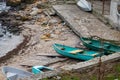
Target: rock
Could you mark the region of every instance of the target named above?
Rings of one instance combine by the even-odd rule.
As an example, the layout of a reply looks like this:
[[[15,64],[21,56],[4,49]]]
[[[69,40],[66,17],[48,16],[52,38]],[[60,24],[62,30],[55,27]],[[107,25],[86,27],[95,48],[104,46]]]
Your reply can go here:
[[[33,11],[29,14],[32,16],[33,16],[37,15],[38,11]]]
[[[34,16],[38,14],[39,10],[38,8],[32,8],[32,12],[29,14],[32,16]]]
[[[33,17],[22,15],[24,16],[21,15],[19,16],[18,17],[17,15],[16,20],[26,21],[27,20],[31,20],[32,18]]]
[[[59,36],[55,34],[51,34],[51,37],[57,39],[59,38]]]
[[[21,4],[22,3],[32,3],[36,1],[37,0],[7,0],[6,2],[8,6],[16,7],[17,6]],[[22,4],[21,6],[23,6]]]
[[[21,0],[21,2],[25,3],[29,3],[30,4],[38,0]]]
[[[61,30],[62,31],[64,32],[66,29],[65,27],[62,27]]]
[[[49,22],[50,24],[54,24],[58,22],[56,19],[53,19],[49,20]]]
[[[43,8],[47,8],[48,6],[48,4],[46,3],[40,2],[37,4],[37,8],[41,8],[39,9]]]
[[[35,11],[39,9],[37,7],[33,7],[32,10]]]
[[[43,12],[42,8],[41,10],[40,8],[38,11],[39,14]]]
[[[23,21],[30,20],[33,18],[29,16],[21,16],[21,20]]]
[[[50,16],[54,16],[56,14],[55,10],[52,9],[54,8],[49,8],[51,9],[47,9],[46,11]]]
[[[51,36],[52,35],[48,33],[46,35],[45,33],[42,37],[41,35],[41,39],[49,39]]]
[[[60,76],[56,76],[56,78],[57,80],[61,80],[61,77]]]
[[[0,12],[0,17],[5,16],[9,13],[5,11],[1,11],[3,12]]]
[[[5,35],[1,34],[0,33],[0,37],[3,37]]]
[[[59,30],[55,30],[55,34],[59,35],[60,33],[61,35],[61,31]]]
[[[24,10],[26,8],[26,4],[25,3],[21,3],[19,8],[20,10]]]
[[[7,0],[6,2],[8,6],[12,6],[13,7],[17,6],[21,4],[21,0]]]

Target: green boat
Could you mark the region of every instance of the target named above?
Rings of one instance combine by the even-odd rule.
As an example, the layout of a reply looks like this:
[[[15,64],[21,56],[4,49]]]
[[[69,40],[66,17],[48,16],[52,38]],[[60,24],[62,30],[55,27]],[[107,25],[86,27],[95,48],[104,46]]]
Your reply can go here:
[[[67,46],[59,44],[53,44],[53,48],[54,48],[56,52],[64,56],[71,58],[73,58],[81,60],[89,60],[94,58],[97,57],[98,57],[102,54],[95,51],[89,50],[85,50],[77,48]]]
[[[109,42],[101,42],[100,40],[89,38],[81,37],[83,38],[80,38],[83,43],[83,45],[90,49],[98,51],[103,50],[105,53],[110,54],[116,52],[120,52],[120,46],[118,45],[113,44]]]

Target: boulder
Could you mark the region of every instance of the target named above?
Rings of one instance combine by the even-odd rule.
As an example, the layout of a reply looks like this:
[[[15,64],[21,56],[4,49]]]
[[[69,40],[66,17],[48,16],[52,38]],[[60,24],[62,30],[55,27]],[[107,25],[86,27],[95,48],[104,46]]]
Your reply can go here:
[[[21,0],[7,0],[6,2],[8,6],[12,6],[13,7],[17,6],[21,4]]]
[[[6,1],[8,6],[16,7],[17,6],[21,4],[22,3],[32,3],[37,0],[8,0]]]
[[[26,3],[32,3],[37,0],[21,0],[21,2]]]

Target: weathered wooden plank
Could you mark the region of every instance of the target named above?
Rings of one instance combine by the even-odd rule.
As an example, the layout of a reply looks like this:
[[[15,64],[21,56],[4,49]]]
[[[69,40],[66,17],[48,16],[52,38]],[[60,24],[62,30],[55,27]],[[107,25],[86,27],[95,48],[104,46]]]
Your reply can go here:
[[[54,57],[62,57],[62,55],[55,53],[56,54],[50,53],[37,53],[36,57],[37,56],[42,56],[51,57],[49,56]]]
[[[75,5],[54,5],[53,7],[56,12],[68,25],[78,36],[82,36],[87,37],[92,36],[96,36],[100,37],[104,39],[111,40],[115,40],[120,41],[120,32],[115,30],[109,29],[111,28],[107,26],[96,18],[93,14],[85,12],[81,10]]]
[[[20,63],[21,66],[30,66],[43,65],[54,63],[59,61],[63,61],[67,59],[68,58],[51,58],[39,56],[33,56],[29,58],[28,57],[25,61],[24,59],[24,62]]]

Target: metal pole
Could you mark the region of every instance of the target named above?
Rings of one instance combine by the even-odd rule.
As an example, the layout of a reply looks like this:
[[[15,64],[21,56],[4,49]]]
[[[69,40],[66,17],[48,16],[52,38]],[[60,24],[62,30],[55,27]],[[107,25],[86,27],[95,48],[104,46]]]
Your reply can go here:
[[[93,0],[91,0],[92,7],[93,9]]]
[[[104,15],[104,11],[105,5],[105,0],[103,0],[103,6],[102,11],[102,15]]]

